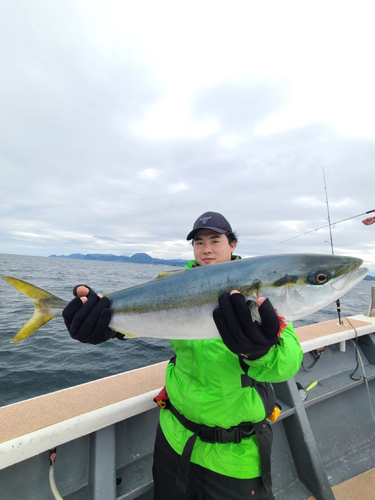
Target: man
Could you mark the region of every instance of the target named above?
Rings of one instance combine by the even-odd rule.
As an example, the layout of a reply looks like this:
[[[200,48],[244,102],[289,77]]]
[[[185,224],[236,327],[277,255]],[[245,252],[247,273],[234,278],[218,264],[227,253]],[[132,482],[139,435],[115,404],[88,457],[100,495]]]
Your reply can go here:
[[[202,340],[171,340],[176,355],[167,366],[165,390],[155,399],[163,401],[155,444],[153,473],[154,477],[154,500],[207,499],[213,500],[244,499],[273,500],[270,471],[272,431],[266,418],[270,416],[276,404],[271,384],[287,380],[295,375],[302,361],[302,351],[291,324],[282,326],[269,300],[259,296],[256,302],[261,319],[261,325],[253,320],[247,303],[240,291],[234,290],[230,294],[224,293],[219,298],[219,306],[212,314],[221,337]],[[218,212],[205,212],[196,221],[186,240],[192,240],[194,259],[187,264],[187,268],[216,264],[240,258],[232,255],[237,245],[237,238],[228,221]],[[85,342],[98,343],[114,336],[108,327],[110,319],[109,300],[92,294],[90,298],[74,299],[62,313],[72,337]],[[88,289],[81,285],[77,290],[77,296],[87,294]]]

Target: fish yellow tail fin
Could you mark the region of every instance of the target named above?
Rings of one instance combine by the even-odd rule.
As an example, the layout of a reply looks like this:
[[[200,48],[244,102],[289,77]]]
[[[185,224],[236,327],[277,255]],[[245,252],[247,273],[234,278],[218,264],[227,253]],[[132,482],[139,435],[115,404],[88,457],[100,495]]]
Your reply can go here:
[[[14,343],[25,339],[30,336],[56,316],[61,313],[67,303],[67,302],[52,294],[27,282],[11,277],[3,277],[4,280],[33,301],[35,308],[34,314],[21,328],[11,342]]]

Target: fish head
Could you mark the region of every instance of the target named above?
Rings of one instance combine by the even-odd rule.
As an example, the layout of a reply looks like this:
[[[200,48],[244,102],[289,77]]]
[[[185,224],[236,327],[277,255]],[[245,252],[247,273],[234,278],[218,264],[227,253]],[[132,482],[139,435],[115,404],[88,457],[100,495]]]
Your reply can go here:
[[[267,271],[267,279],[262,281],[258,294],[268,297],[279,314],[292,321],[302,318],[323,308],[340,298],[361,281],[368,272],[368,268],[361,267],[363,260],[354,257],[319,254],[287,254],[276,257],[272,260]]]

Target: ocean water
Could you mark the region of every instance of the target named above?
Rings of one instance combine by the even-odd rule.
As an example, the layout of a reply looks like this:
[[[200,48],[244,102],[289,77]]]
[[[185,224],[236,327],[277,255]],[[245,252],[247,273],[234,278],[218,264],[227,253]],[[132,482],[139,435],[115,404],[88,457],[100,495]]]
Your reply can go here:
[[[37,396],[169,359],[173,354],[169,341],[156,339],[133,339],[122,342],[115,339],[97,346],[93,346],[72,340],[65,327],[62,317],[56,317],[36,333],[24,341],[14,344],[9,343],[21,326],[32,315],[34,307],[31,301],[14,289],[6,281],[0,280],[0,406]],[[174,269],[167,266],[79,260],[56,258],[23,256],[0,254],[0,276],[10,276],[27,281],[66,300],[71,300],[73,286],[79,283],[87,283],[98,293],[108,293],[148,281],[156,277],[159,272]],[[365,312],[368,306],[374,281],[363,281],[340,300],[343,317]],[[336,306],[333,304],[322,310],[294,323],[296,327],[337,318]]]

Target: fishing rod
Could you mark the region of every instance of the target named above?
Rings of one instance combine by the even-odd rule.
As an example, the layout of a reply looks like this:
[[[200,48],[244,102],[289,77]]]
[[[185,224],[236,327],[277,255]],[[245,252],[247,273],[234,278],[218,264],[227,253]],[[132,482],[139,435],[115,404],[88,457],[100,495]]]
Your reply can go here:
[[[326,182],[325,173],[324,169],[322,166],[323,174],[324,185],[326,200],[325,202],[327,206],[327,215],[328,225],[327,225],[329,228],[330,240],[332,255],[334,255],[333,239],[332,232],[332,226],[330,216],[329,204],[328,199],[328,194]]]
[[[368,379],[366,374],[361,356],[359,352],[358,343],[357,331],[356,330],[349,320],[347,321],[355,331],[355,341],[356,342],[352,341],[356,349],[357,368],[350,376],[354,381],[353,375],[356,371],[359,365],[358,360],[359,359],[362,367],[363,375],[359,380],[364,380],[366,385],[369,402],[373,420],[375,420],[375,416],[373,407],[371,401],[371,397],[368,384]],[[324,185],[326,197],[327,213],[327,217],[330,235],[330,239],[332,255],[334,255],[334,250],[332,232],[332,225],[330,221],[330,214],[325,174],[324,167],[322,167],[323,173]],[[341,310],[340,299],[336,299],[336,303],[338,316],[339,326],[345,326],[344,322],[341,318]],[[370,213],[375,211],[375,209],[365,213]],[[308,387],[311,388],[312,384]]]
[[[330,216],[330,212],[328,198],[328,194],[326,182],[325,171],[323,166],[322,168],[323,172],[323,176],[325,193],[327,209],[327,217],[330,237],[331,251],[333,256],[334,254],[334,249],[332,231],[332,226]],[[341,306],[340,301],[338,298],[336,301],[336,305],[338,316],[339,325],[343,326],[344,323],[341,319]]]
[[[300,234],[298,235],[282,241],[277,244],[281,244],[291,240],[305,235],[319,230],[328,227],[334,226],[339,223],[352,219],[357,217],[375,212],[375,208],[366,212],[359,214],[331,223],[329,220],[329,224],[316,228]]]

